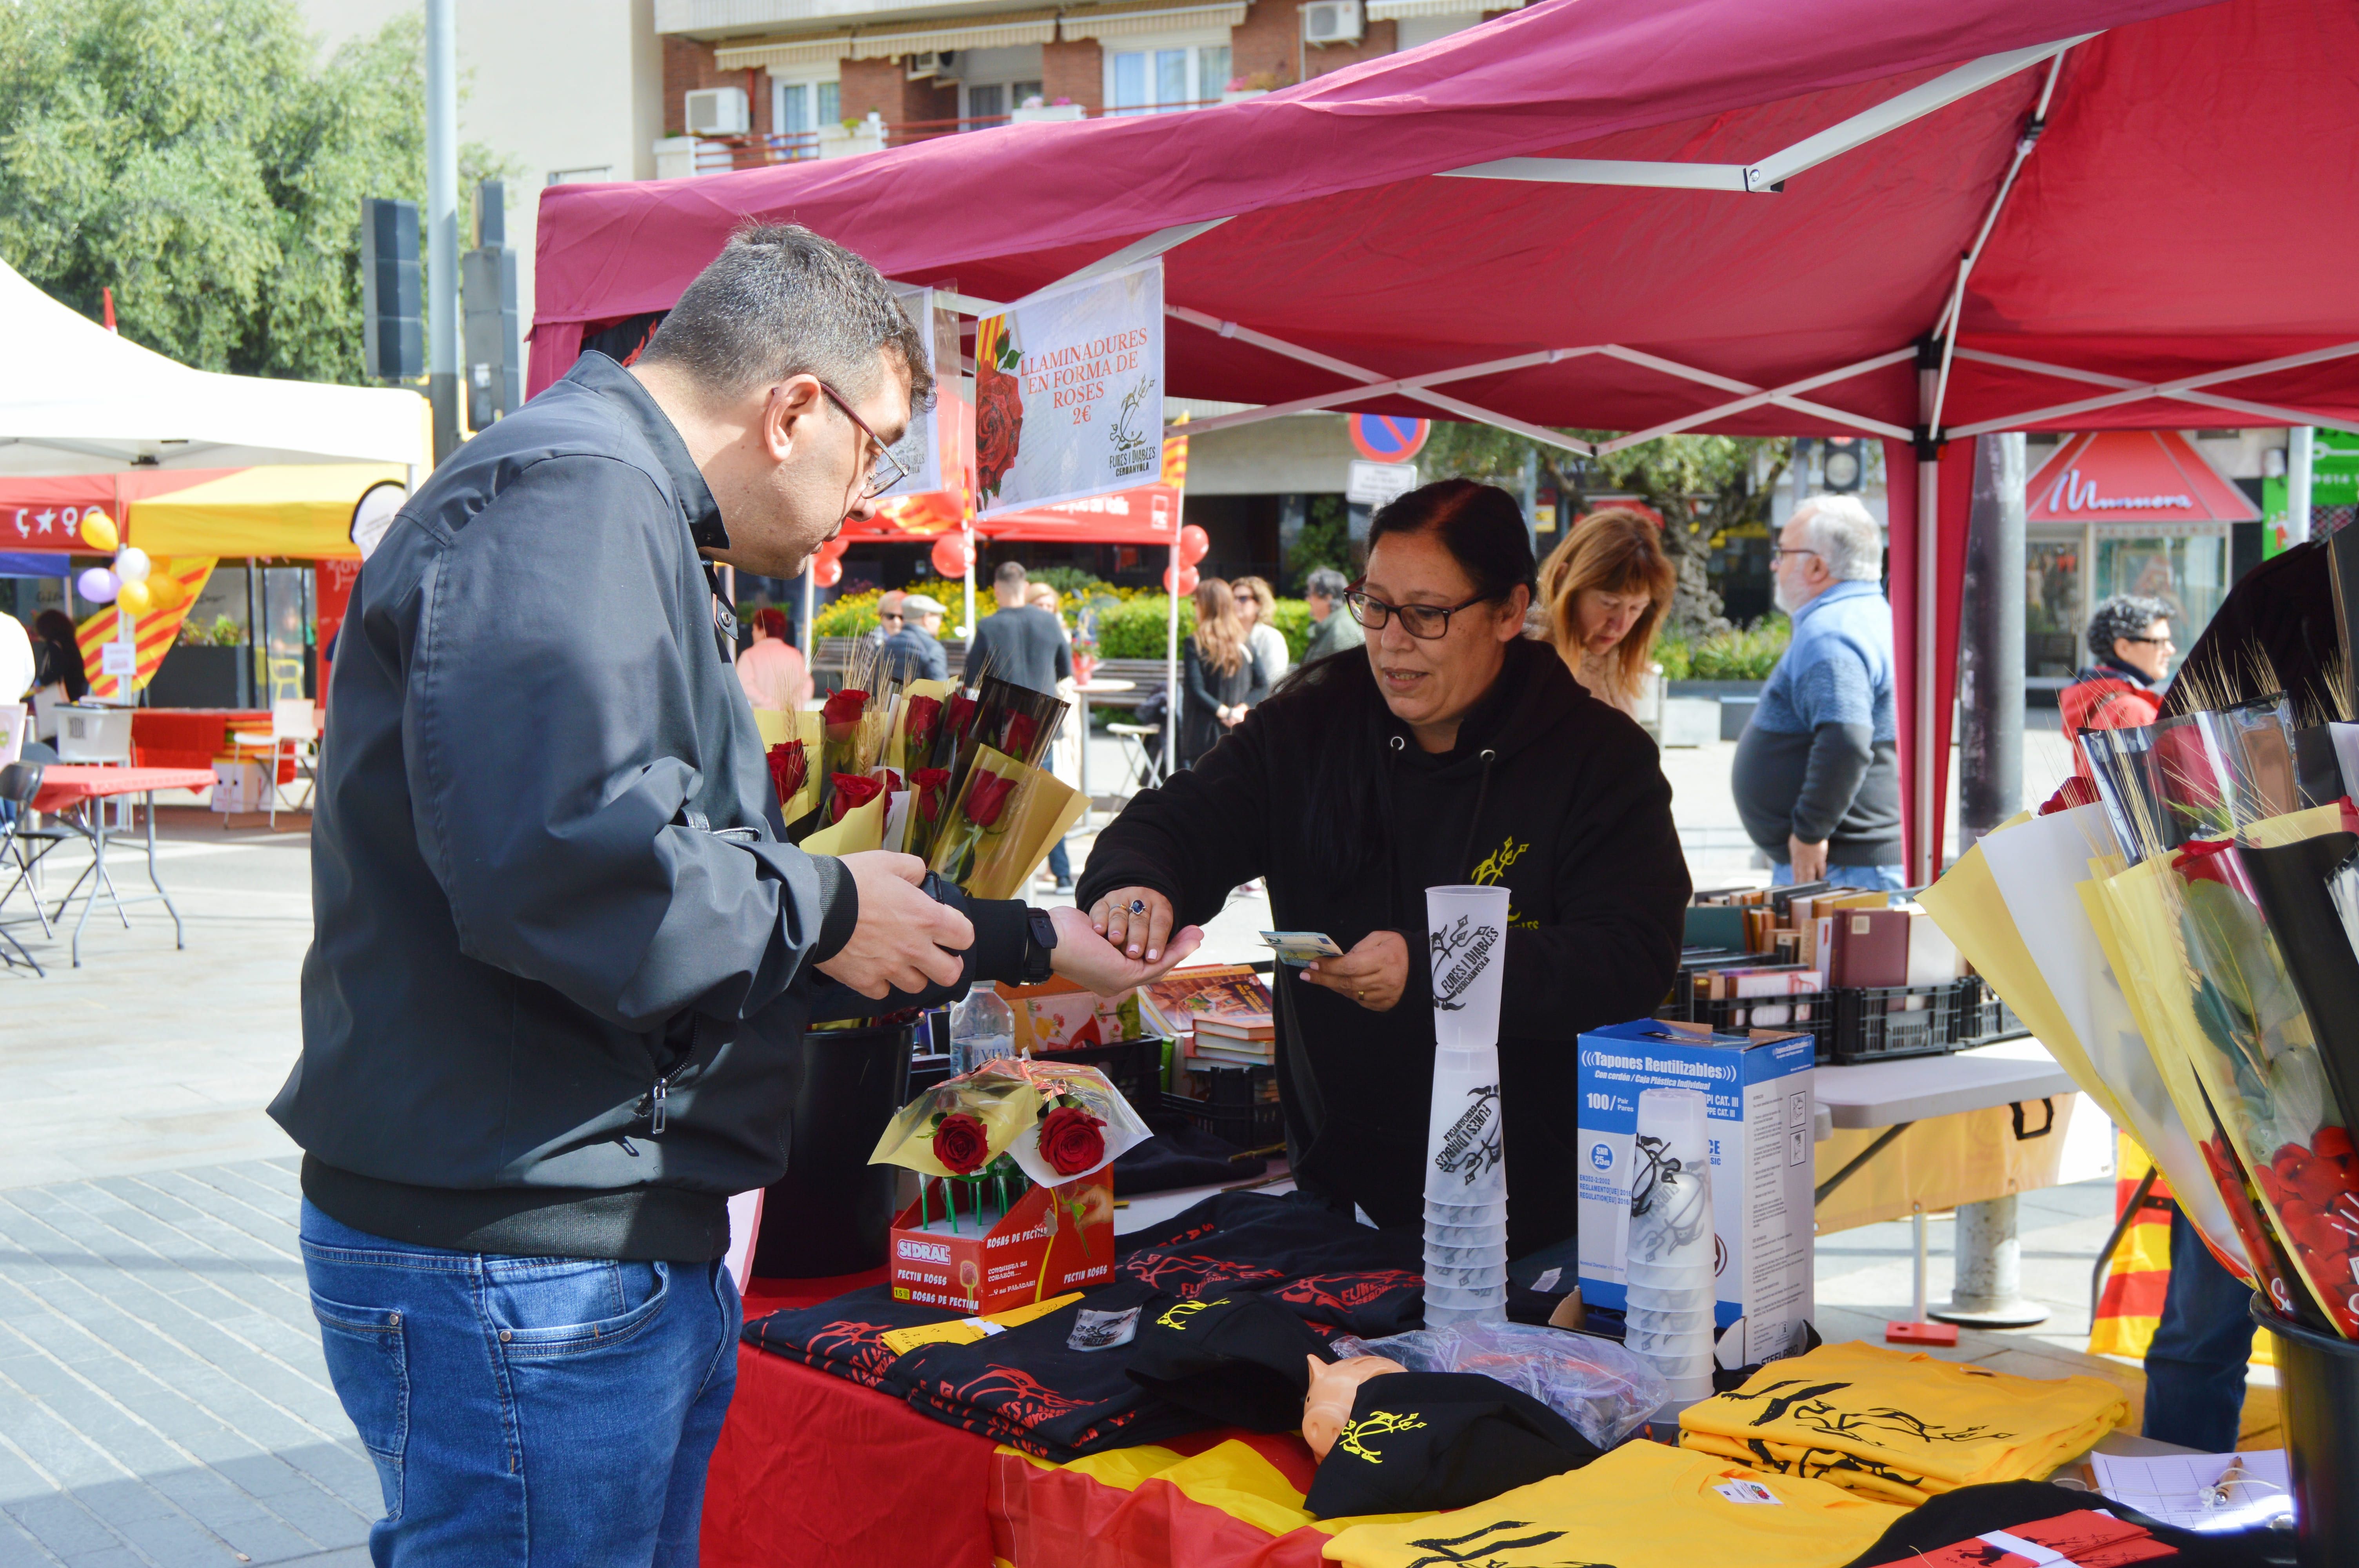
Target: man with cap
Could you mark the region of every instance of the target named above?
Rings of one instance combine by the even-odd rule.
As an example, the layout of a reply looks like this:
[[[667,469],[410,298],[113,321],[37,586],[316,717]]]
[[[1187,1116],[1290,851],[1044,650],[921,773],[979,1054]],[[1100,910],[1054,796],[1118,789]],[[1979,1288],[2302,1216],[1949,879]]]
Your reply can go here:
[[[906,595],[901,601],[902,629],[886,640],[883,651],[886,670],[895,678],[905,681],[914,679],[948,680],[948,657],[937,636],[947,608],[929,596],[921,593]]]

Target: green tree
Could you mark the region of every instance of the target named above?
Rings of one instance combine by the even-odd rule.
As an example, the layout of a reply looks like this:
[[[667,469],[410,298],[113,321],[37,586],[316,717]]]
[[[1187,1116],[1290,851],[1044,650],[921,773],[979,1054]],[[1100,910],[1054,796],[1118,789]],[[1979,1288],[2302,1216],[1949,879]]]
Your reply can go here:
[[[1299,592],[1305,589],[1310,572],[1322,568],[1336,568],[1348,579],[1357,574],[1349,536],[1348,516],[1343,497],[1333,494],[1319,494],[1310,497],[1305,523],[1287,557],[1293,587]]]
[[[0,256],[55,297],[95,319],[111,287],[124,335],[182,362],[210,370],[342,382],[364,380],[357,243],[361,200],[367,195],[422,199],[425,186],[422,15],[398,15],[374,37],[349,42],[323,65],[293,0],[15,0],[0,6]],[[462,184],[506,172],[482,147],[462,150]]]
[[[1419,460],[1428,481],[1460,475],[1519,490],[1527,453],[1536,460],[1543,481],[1558,490],[1563,516],[1580,510],[1599,495],[1636,495],[1665,516],[1665,549],[1679,568],[1679,585],[1665,635],[1691,643],[1729,628],[1719,596],[1709,585],[1704,567],[1712,540],[1728,529],[1767,522],[1772,492],[1791,459],[1791,439],[1682,435],[1665,437],[1591,459],[1486,425],[1437,420]],[[1611,439],[1616,431],[1567,430],[1568,435],[1593,442]]]

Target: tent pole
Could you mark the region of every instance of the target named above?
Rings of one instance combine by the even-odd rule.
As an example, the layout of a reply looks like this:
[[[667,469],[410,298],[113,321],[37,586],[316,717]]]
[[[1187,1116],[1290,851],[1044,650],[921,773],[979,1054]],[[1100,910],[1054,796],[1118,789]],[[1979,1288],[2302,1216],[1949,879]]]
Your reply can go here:
[[[1174,521],[1174,535],[1170,551],[1169,579],[1167,591],[1168,601],[1166,734],[1162,773],[1167,783],[1177,771],[1177,731],[1181,697],[1179,681],[1179,587],[1182,567],[1179,534],[1184,519],[1184,491]]]
[[[1938,747],[1947,741],[1947,727],[1932,710],[1938,687],[1934,671],[1939,584],[1940,500],[1938,432],[1928,426],[1919,430],[1917,448],[1918,514],[1914,635],[1915,733],[1912,737],[1910,792],[1914,831],[1905,836],[1912,884],[1922,886],[1932,882],[1940,860],[1934,831],[1934,761]],[[1940,391],[1940,360],[1937,353],[1920,354],[1918,377],[1921,416],[1930,418]]]
[[[961,630],[962,639],[971,643],[974,636],[977,624],[975,579],[975,543],[971,518],[964,527],[966,564],[963,574],[963,624]]]
[[[2288,513],[2288,544],[2305,544],[2311,536],[2315,435],[2312,426],[2297,426],[2289,429],[2287,472]]]

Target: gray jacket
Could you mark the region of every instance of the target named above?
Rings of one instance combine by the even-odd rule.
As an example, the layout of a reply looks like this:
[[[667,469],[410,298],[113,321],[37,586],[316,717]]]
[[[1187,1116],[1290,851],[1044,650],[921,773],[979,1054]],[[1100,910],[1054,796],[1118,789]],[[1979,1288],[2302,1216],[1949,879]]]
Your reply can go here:
[[[270,1112],[305,1151],[304,1192],[335,1219],[373,1234],[456,1249],[684,1261],[719,1257],[727,1244],[726,1197],[779,1179],[808,1022],[882,1012],[938,996],[870,1002],[816,972],[853,931],[857,895],[841,862],[780,843],[775,793],[699,548],[728,543],[714,501],[671,424],[633,376],[592,351],[568,376],[446,460],[404,509],[355,583],[333,679],[313,842],[315,940],[302,968],[303,1052]],[[1027,938],[1021,904],[960,901],[977,925],[970,974],[1016,977]]]
[[[1364,646],[1364,633],[1345,605],[1338,600],[1325,620],[1314,622],[1301,662],[1305,665],[1335,653]]]

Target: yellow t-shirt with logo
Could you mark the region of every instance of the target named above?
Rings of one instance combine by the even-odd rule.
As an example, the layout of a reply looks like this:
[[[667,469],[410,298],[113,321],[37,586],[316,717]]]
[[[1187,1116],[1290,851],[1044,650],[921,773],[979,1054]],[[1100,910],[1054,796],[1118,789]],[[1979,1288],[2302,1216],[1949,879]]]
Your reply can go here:
[[[1410,1520],[1355,1525],[1324,1544],[1323,1556],[1353,1568],[1431,1568],[1460,1563],[1493,1568],[1838,1568],[1864,1552],[1906,1510],[1819,1481],[1759,1473],[1715,1457],[1641,1440],[1625,1444],[1582,1468],[1515,1489],[1476,1507]]]
[[[1861,1343],[1826,1345],[1804,1356],[1770,1363],[1740,1389],[1689,1407],[1680,1416],[1683,1446],[1762,1469],[1816,1478],[1910,1505],[1959,1487],[2044,1476],[2126,1419],[2127,1404],[2119,1388],[2095,1377],[2037,1379]]]

